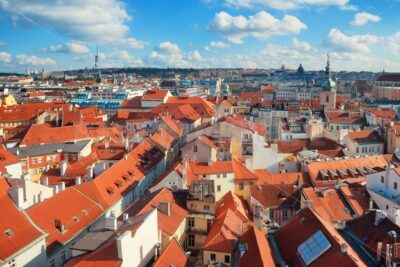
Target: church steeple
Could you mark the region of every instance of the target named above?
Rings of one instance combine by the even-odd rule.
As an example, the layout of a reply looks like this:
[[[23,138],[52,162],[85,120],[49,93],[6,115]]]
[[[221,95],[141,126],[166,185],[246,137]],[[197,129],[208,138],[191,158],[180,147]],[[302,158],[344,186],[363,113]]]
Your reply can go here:
[[[325,70],[325,74],[327,79],[332,78],[332,74],[330,64],[330,56],[328,52],[327,57],[327,64]]]

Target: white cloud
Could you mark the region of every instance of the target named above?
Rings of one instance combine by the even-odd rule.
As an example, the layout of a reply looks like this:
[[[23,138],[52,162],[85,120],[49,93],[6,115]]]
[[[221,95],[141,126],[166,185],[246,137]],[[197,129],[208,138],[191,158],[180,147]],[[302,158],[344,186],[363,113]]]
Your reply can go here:
[[[145,63],[149,66],[166,67],[199,67],[202,62],[204,60],[199,51],[195,50],[191,52],[182,52],[178,45],[174,43],[170,42],[163,42],[156,46],[149,56],[144,59]]]
[[[365,12],[360,12],[356,14],[355,13],[354,19],[349,23],[354,26],[362,26],[368,23],[369,22],[378,22],[382,19],[379,16],[375,15]]]
[[[16,62],[20,65],[39,66],[49,66],[54,65],[56,64],[55,60],[54,60],[50,58],[40,58],[36,56],[29,56],[22,54],[20,54],[16,56]]]
[[[5,52],[0,52],[0,62],[6,63],[10,63],[11,61],[11,55],[9,53]]]
[[[394,55],[399,56],[400,56],[400,31],[392,35],[387,38],[387,42],[389,49]]]
[[[42,49],[43,52],[50,53],[65,53],[70,54],[68,53],[77,54],[82,54],[87,53],[89,52],[89,48],[84,44],[80,42],[74,41],[72,41],[62,45],[53,45],[46,48]]]
[[[160,52],[175,53],[179,53],[180,51],[180,49],[178,45],[174,43],[169,42],[167,41],[168,42],[163,42],[158,45],[155,49],[156,51]]]
[[[284,35],[298,33],[302,30],[308,27],[296,17],[290,15],[286,15],[280,20],[265,11],[261,11],[247,18],[241,15],[237,16],[233,16],[223,11],[215,14],[213,21],[208,26],[208,30],[215,32],[227,38],[231,43],[242,43],[244,37],[250,36],[259,39],[266,39],[274,35]]]
[[[213,41],[212,42],[211,41],[209,45],[210,47],[219,48],[229,48],[230,46],[230,45],[220,41]]]
[[[0,0],[0,7],[10,14],[11,19],[18,24],[28,23],[29,26],[40,27],[49,27],[58,33],[73,38],[71,39],[86,41],[96,43],[113,45],[128,44],[132,44],[132,40],[128,35],[129,29],[127,22],[132,19],[125,9],[125,4],[119,0],[71,0],[65,1],[43,0],[39,1],[27,0]]]
[[[313,50],[312,46],[307,42],[305,41],[301,41],[296,38],[295,37],[292,41],[292,44],[294,48],[298,51],[309,52]]]
[[[225,2],[228,6],[235,7],[253,8],[257,6],[263,6],[281,10],[289,10],[301,8],[309,5],[320,6],[337,6],[343,8],[349,7],[348,4],[350,0],[225,0]]]
[[[359,35],[346,35],[338,29],[334,28],[330,30],[328,38],[324,43],[332,49],[337,52],[357,52],[366,53],[370,52],[370,45],[374,45],[381,41],[382,38],[374,35],[369,34]]]

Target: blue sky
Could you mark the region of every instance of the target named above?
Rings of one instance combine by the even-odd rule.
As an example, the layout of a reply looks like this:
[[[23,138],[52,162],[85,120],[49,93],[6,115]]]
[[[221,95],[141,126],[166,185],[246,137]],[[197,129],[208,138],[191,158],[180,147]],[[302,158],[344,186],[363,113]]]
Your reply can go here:
[[[26,69],[64,70],[77,68],[92,67],[97,43],[100,48],[100,66],[105,67],[221,67],[276,68],[283,65],[295,69],[301,62],[307,70],[318,70],[324,67],[327,52],[331,54],[332,63],[334,70],[345,70],[400,71],[400,0],[177,0],[0,0],[0,71],[15,71],[22,72]]]

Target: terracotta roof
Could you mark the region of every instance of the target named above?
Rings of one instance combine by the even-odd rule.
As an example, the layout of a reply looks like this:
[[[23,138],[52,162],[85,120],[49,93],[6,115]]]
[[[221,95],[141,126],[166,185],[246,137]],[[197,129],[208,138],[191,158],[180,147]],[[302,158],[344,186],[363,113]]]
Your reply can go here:
[[[382,82],[400,82],[400,73],[393,73],[389,74],[383,74],[379,77],[378,77],[377,81]]]
[[[167,150],[171,148],[175,145],[177,141],[165,128],[161,127],[159,127],[157,132],[156,132],[150,137],[150,141],[151,140],[162,147],[165,150]]]
[[[244,129],[246,129],[253,132],[253,133],[257,133],[262,136],[266,135],[265,134],[265,130],[264,127],[260,125],[250,121],[246,120],[243,117],[236,115],[232,117],[225,117],[221,120],[223,120],[229,123]]]
[[[182,136],[183,132],[183,128],[180,122],[171,118],[172,117],[163,117],[161,120],[162,124],[163,123],[178,136]]]
[[[158,228],[168,235],[173,236],[181,224],[188,214],[187,210],[178,205],[175,199],[173,194],[168,188],[163,188],[152,193],[146,195],[137,200],[133,205],[128,208],[125,212],[129,214],[129,216],[136,216],[141,215],[150,211],[157,208],[161,202],[169,203],[170,207],[170,215],[168,215],[162,211],[158,209]]]
[[[27,213],[34,223],[40,227],[45,232],[49,234],[47,238],[46,237],[47,250],[52,249],[62,244],[64,244],[77,234],[85,229],[99,217],[104,211],[99,204],[94,201],[80,192],[75,187],[70,187],[48,199],[31,207],[27,211]],[[60,224],[65,226],[65,232],[61,232],[56,226],[56,220],[59,220]]]
[[[376,253],[378,245],[378,242],[382,242],[384,248],[389,244],[393,242],[393,238],[388,235],[388,231],[394,231],[399,234],[400,230],[400,227],[391,221],[384,215],[381,220],[378,220],[378,224],[375,224],[376,214],[380,211],[373,210],[354,220],[347,223],[347,225],[353,235],[355,235],[357,239],[361,240],[364,248],[368,250],[370,254],[376,257]],[[382,257],[385,257],[386,253],[385,249],[382,249]]]
[[[335,183],[337,179],[346,180],[354,180],[365,181],[364,175],[357,170],[363,171],[367,174],[365,167],[369,169],[379,168],[383,168],[387,165],[387,161],[384,155],[376,155],[374,156],[370,156],[355,158],[343,158],[338,160],[322,161],[313,161],[306,165],[310,176],[312,184],[330,184]],[[322,177],[321,171],[325,172],[328,176],[327,179]],[[349,177],[345,179],[340,176],[341,172],[345,174]],[[358,177],[353,177],[353,174],[357,176]],[[335,177],[335,174],[339,176]]]
[[[295,154],[301,151],[305,148],[309,149],[310,150],[333,150],[337,149],[338,146],[336,142],[330,139],[324,138],[317,138],[312,140],[308,139],[289,140],[285,141],[277,141],[278,147],[278,151],[281,153],[291,154]]]
[[[243,222],[238,216],[238,215],[229,209],[225,213],[216,218],[216,220],[212,226],[205,241],[203,246],[203,250],[220,252],[227,253],[232,253],[234,248],[234,243],[238,234],[240,230],[240,226]]]
[[[261,205],[265,207],[282,208],[293,208],[299,203],[300,193],[301,188],[292,184],[268,184],[264,185],[253,185],[251,188],[251,196],[255,199],[260,202]]]
[[[349,131],[348,133],[348,137],[352,142],[357,143],[384,143],[384,141],[382,137],[377,131],[373,130],[360,130],[358,131]]]
[[[323,266],[327,267],[344,266],[366,266],[359,256],[343,238],[333,227],[330,223],[326,221],[310,209],[306,208],[298,213],[277,231],[273,233],[273,235],[278,245],[285,264],[292,266],[304,266],[304,263],[298,251],[298,247],[319,230],[326,238],[330,244],[330,248],[312,262],[309,266]],[[344,244],[347,249],[346,253],[342,253],[340,249]]]
[[[169,266],[182,267],[190,267],[191,265],[187,256],[184,251],[175,238],[173,238],[168,244],[157,259],[154,264],[153,267],[165,267]]]
[[[251,266],[264,267],[269,267],[276,266],[273,253],[267,240],[263,233],[255,227],[253,226],[247,230],[244,234],[240,236],[239,240],[239,244],[247,244],[247,249],[241,257],[239,251],[239,267],[247,267]]]
[[[27,133],[24,137],[20,144],[22,146],[28,146],[44,144],[64,142],[73,141],[77,141],[87,139],[91,139],[87,127],[84,125],[78,125],[59,127],[50,127],[45,124],[37,124],[31,126]]]
[[[253,171],[258,176],[260,181],[263,181],[259,184],[292,184],[298,181],[298,179],[300,180],[301,184],[305,184],[305,179],[303,173],[299,172],[300,173],[294,172],[296,173],[271,173],[266,170],[262,169],[257,169]]]
[[[122,109],[138,109],[142,108],[141,101],[142,97],[140,96],[136,96],[130,99],[124,100],[121,104],[119,108]]]
[[[346,221],[352,220],[354,215],[356,215],[355,211],[351,207],[341,195],[339,191],[335,189],[327,189],[320,191],[316,191],[312,188],[303,188],[303,194],[307,200],[311,201],[313,210],[315,211],[323,218],[327,221],[333,222]]]
[[[242,198],[238,196],[234,193],[230,191],[229,191],[218,201],[215,204],[215,213],[217,217],[225,213],[229,210],[230,210],[238,215],[238,217],[242,219],[243,221],[248,222],[252,221],[252,219],[250,213],[250,209],[248,203]]]
[[[328,118],[330,123],[337,123],[356,124],[362,124],[365,122],[360,113],[354,112],[336,111],[327,111],[326,114],[327,118]]]
[[[28,245],[41,237],[44,238],[44,234],[39,231],[30,221],[24,212],[17,208],[11,198],[9,197],[7,192],[10,187],[9,186],[4,178],[0,178],[0,214],[2,214],[0,221],[0,260],[11,260],[10,257]],[[11,235],[7,236],[6,230]]]
[[[396,119],[397,119],[397,114],[395,110],[389,109],[391,110],[374,109],[372,110],[368,110],[367,113],[370,113],[377,117],[383,118]]]
[[[200,97],[169,97],[166,103],[169,104],[179,105],[183,105],[187,104],[191,105],[194,110],[202,117],[209,118],[213,117],[215,113],[214,110],[214,105],[210,102]]]
[[[142,98],[142,100],[163,100],[167,95],[169,91],[165,90],[161,90],[157,88],[153,88],[150,90],[146,91]]]

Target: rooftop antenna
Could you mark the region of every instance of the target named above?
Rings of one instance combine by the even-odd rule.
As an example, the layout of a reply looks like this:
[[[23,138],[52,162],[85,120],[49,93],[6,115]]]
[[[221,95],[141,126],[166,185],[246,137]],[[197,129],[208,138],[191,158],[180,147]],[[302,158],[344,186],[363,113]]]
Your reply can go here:
[[[99,54],[98,43],[96,46],[95,64],[95,71],[96,71],[98,76],[96,80],[97,83],[101,83],[102,81],[101,76],[101,72],[99,66]]]

